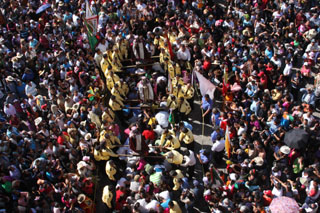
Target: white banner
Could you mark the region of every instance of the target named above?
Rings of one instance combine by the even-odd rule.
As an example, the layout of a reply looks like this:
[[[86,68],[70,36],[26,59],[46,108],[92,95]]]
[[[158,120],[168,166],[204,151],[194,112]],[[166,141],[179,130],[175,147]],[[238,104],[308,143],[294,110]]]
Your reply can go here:
[[[206,95],[207,94],[209,95],[212,100],[214,98],[214,94],[216,87],[216,86],[207,79],[201,74],[197,71],[194,71],[199,82],[200,91],[202,96]]]
[[[95,35],[97,33],[98,25],[98,15],[93,13],[89,0],[87,0],[86,3],[86,20],[88,25],[90,25],[87,27],[90,27],[90,31]]]

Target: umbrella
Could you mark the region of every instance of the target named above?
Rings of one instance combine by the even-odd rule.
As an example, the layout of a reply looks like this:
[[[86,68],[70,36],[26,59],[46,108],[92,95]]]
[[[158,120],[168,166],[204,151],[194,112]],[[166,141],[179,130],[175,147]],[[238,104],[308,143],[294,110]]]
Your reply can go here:
[[[304,130],[299,128],[297,129],[293,129],[289,131],[285,134],[284,143],[290,147],[290,148],[294,148],[299,149],[303,148],[307,145],[309,137],[309,134]]]
[[[50,7],[51,7],[51,4],[47,3],[48,4],[45,4],[41,6],[37,9],[36,14],[42,13],[44,11]]]
[[[283,196],[282,197],[278,197],[273,199],[269,207],[269,208],[271,211],[271,213],[295,213],[299,212],[299,206],[295,200],[291,198]]]

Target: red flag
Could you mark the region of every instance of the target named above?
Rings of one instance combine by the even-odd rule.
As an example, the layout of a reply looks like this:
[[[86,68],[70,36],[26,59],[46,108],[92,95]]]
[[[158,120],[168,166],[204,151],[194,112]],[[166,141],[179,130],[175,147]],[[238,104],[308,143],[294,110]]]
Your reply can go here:
[[[174,56],[174,54],[172,48],[171,43],[168,37],[168,34],[165,34],[165,37],[167,41],[168,45],[169,52],[171,60],[173,60]]]

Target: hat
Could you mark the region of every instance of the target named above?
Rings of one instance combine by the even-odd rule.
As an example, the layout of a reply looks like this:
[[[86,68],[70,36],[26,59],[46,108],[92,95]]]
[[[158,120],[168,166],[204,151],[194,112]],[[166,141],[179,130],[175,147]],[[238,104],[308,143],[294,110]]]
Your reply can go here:
[[[286,155],[290,153],[290,148],[287,146],[283,146],[280,148],[280,152],[281,152]]]
[[[90,157],[88,156],[83,156],[82,160],[85,161],[89,161],[90,159]]]
[[[308,186],[308,179],[305,177],[300,177],[299,180],[301,184],[306,186],[307,184]]]
[[[236,181],[237,179],[238,178],[236,173],[231,173],[229,176],[231,180]]]
[[[272,195],[272,191],[270,190],[264,190],[263,193],[268,196],[271,197]]]
[[[45,72],[45,70],[40,70],[39,72],[39,76],[42,76]]]
[[[262,166],[264,162],[263,158],[259,157],[256,157],[253,159],[256,165],[258,166]]]
[[[45,25],[45,27],[50,27],[50,24],[47,22]]]
[[[35,119],[35,125],[38,126],[42,121],[42,117],[39,117]]]
[[[193,184],[195,187],[199,185],[199,182],[197,180],[193,180]]]
[[[77,200],[79,204],[83,203],[83,202],[86,198],[87,197],[83,194],[79,194],[81,195],[78,195]]]
[[[138,182],[140,178],[140,175],[135,175],[134,177],[134,181]]]
[[[74,111],[75,110],[78,110],[80,106],[80,104],[79,103],[75,103],[73,106]]]
[[[84,138],[86,139],[84,140],[88,140],[87,141],[91,139],[92,136],[91,133],[87,133]]]
[[[11,76],[9,76],[4,80],[9,81],[14,81],[15,79]]]
[[[22,58],[23,56],[19,51],[16,56],[18,58]]]
[[[211,194],[211,191],[209,189],[204,192],[204,196],[207,196]]]
[[[88,121],[84,120],[86,121],[81,121],[80,124],[80,126],[86,126],[86,122]]]
[[[63,0],[62,2],[61,0],[58,5],[59,6],[63,6],[64,4]]]

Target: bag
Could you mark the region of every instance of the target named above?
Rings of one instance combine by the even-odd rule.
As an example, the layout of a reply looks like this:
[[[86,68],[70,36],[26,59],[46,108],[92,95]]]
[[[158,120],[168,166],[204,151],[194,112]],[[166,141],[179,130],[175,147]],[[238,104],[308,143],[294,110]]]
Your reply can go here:
[[[174,124],[175,122],[174,116],[172,112],[170,112],[168,119],[169,123]]]

